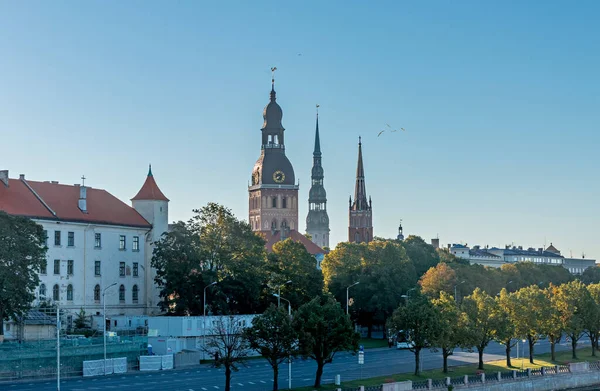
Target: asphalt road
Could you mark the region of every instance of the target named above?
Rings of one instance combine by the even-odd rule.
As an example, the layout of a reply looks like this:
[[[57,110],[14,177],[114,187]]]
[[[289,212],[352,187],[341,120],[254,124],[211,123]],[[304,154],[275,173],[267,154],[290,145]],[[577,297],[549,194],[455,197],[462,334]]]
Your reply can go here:
[[[194,391],[223,390],[225,381],[224,370],[204,365],[185,369],[177,369],[169,371],[149,372],[132,372],[127,374],[90,378],[74,378],[61,381],[61,390],[68,391],[101,390],[118,390],[129,388],[133,390],[156,391]],[[325,366],[322,383],[333,383],[336,374],[341,375],[341,381],[410,372],[414,371],[414,355],[406,350],[381,348],[366,350],[364,365],[359,365],[357,357],[347,353],[337,354],[332,363]],[[264,391],[272,389],[273,379],[272,369],[264,359],[248,360],[248,365],[232,375],[232,389],[248,391]],[[312,360],[297,359],[292,365],[292,387],[310,386],[314,384],[316,365]],[[10,383],[0,383],[0,390],[48,391],[57,389],[56,379],[30,382]],[[441,352],[421,351],[423,369],[440,369],[442,364]],[[471,353],[458,350],[449,359],[449,366],[478,362],[477,353]],[[504,359],[504,347],[493,342],[485,351],[484,361]],[[288,365],[280,366],[279,389],[288,389]],[[535,354],[550,352],[550,347],[548,341],[540,341],[535,348]],[[556,350],[570,350],[570,344],[563,342]],[[581,346],[589,345],[589,341],[581,340]],[[519,365],[514,360],[512,365]],[[528,354],[526,346],[524,354]],[[517,354],[515,349],[513,357]]]

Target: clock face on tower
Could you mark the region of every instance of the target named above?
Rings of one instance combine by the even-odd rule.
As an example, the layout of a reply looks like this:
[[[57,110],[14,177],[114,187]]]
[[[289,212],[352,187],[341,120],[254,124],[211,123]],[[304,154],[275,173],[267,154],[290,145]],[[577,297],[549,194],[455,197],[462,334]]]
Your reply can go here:
[[[274,172],[273,176],[273,180],[277,183],[283,183],[285,179],[285,174],[280,170],[278,170]]]

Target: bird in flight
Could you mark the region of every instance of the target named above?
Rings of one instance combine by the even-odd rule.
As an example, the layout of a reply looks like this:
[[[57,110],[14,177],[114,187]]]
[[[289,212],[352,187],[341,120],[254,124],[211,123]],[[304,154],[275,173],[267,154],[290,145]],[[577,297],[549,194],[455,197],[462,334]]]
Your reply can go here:
[[[391,132],[396,132],[399,130],[397,129],[393,129],[390,125],[386,123],[386,126],[390,129],[386,129],[389,130]],[[378,133],[377,137],[381,136],[386,130],[385,128],[384,130],[382,130]],[[403,128],[399,128],[403,131],[405,131],[405,129]]]

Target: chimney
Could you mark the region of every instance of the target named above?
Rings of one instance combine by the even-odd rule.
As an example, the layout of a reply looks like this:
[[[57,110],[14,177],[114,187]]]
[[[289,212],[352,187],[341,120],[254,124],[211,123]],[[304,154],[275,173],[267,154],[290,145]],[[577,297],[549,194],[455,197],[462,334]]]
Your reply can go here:
[[[87,213],[87,187],[83,186],[79,186],[80,195],[78,205],[79,209],[84,213]]]
[[[520,250],[523,250],[523,247],[522,246],[518,246],[519,251]]]
[[[538,251],[541,255],[543,252],[543,248],[538,248]]]
[[[440,242],[439,238],[435,238],[437,239],[431,239],[431,244],[434,248],[438,249],[439,247],[439,242]]]
[[[4,184],[7,188],[9,185],[9,179],[8,174],[9,176],[9,171],[7,170],[1,170],[0,173],[0,182],[4,183]]]
[[[25,175],[24,174],[20,174],[19,179],[21,180],[25,180]]]

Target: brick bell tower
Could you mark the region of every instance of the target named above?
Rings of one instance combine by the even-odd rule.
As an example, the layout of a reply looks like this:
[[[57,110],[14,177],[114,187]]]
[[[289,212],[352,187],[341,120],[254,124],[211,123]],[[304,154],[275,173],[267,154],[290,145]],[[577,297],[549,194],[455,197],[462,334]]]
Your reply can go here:
[[[348,241],[359,243],[363,242],[367,243],[373,240],[372,207],[371,199],[367,200],[363,162],[362,153],[362,146],[361,139],[359,136],[358,153],[358,161],[357,165],[354,202],[350,196],[349,205],[349,234]]]
[[[276,93],[274,89],[274,77],[273,77],[269,103],[264,107],[263,114],[264,122],[261,130],[262,134],[261,149],[260,155],[253,168],[249,190],[249,222],[253,230],[273,234],[280,231],[282,240],[289,235],[290,230],[298,230],[298,191],[299,187],[295,182],[295,177],[293,167],[285,154],[284,131],[282,124],[282,110],[276,101]]]

